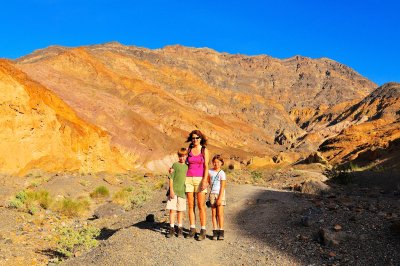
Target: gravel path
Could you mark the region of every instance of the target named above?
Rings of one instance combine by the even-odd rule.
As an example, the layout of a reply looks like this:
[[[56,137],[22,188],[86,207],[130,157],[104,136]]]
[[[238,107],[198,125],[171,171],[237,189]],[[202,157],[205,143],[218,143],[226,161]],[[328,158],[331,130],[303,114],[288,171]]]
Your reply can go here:
[[[278,226],[285,214],[289,211],[287,207],[293,200],[293,194],[280,191],[274,191],[264,188],[247,185],[230,185],[227,190],[228,202],[226,212],[225,241],[213,241],[209,239],[200,242],[194,239],[176,238],[166,239],[163,233],[165,229],[159,222],[154,224],[145,222],[146,213],[151,213],[158,217],[165,217],[163,198],[161,194],[157,196],[144,207],[128,214],[116,221],[111,227],[118,231],[109,238],[101,243],[99,247],[80,257],[67,261],[65,265],[189,265],[244,265],[255,264],[288,265],[299,264],[298,260],[273,246],[269,246],[263,239],[263,235],[276,233],[271,227]],[[210,235],[212,231],[210,212],[208,209],[208,220],[207,231]],[[259,237],[253,235],[259,233]],[[259,228],[255,231],[251,229]],[[185,225],[187,224],[186,216]]]
[[[371,211],[366,207],[359,213],[359,196],[355,196],[354,200],[358,200],[354,208],[348,205],[352,198],[344,198],[339,192],[320,197],[312,197],[290,192],[246,185],[229,184],[227,195],[225,241],[213,241],[209,239],[200,242],[193,239],[175,238],[168,239],[164,237],[165,224],[160,222],[167,219],[163,201],[164,195],[159,193],[143,207],[106,221],[97,221],[97,226],[106,226],[110,232],[115,232],[111,237],[101,242],[100,246],[83,255],[65,262],[66,265],[350,265],[370,265],[375,264],[398,265],[400,261],[398,251],[400,247],[400,239],[389,234],[390,220]],[[399,212],[397,206],[400,201],[395,197],[387,207],[382,206],[381,212]],[[154,214],[158,223],[145,222],[147,214]],[[208,234],[212,233],[210,211],[208,210]],[[338,223],[344,228],[339,232],[333,232],[332,227]],[[317,236],[323,227],[324,239],[319,241]],[[354,213],[361,216],[356,219],[350,215]],[[373,245],[368,244],[367,240],[375,241]],[[185,216],[184,227],[188,223]],[[332,200],[336,205],[332,208]],[[305,216],[308,220],[302,221]],[[377,224],[381,226],[371,226]]]

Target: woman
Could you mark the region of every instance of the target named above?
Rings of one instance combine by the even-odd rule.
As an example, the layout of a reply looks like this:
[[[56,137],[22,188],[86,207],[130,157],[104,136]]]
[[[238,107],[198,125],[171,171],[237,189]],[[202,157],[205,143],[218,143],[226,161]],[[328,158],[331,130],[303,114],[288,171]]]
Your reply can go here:
[[[204,240],[206,236],[206,213],[205,202],[208,184],[208,175],[209,153],[208,149],[206,148],[207,140],[204,134],[199,130],[193,130],[189,135],[186,142],[190,142],[187,159],[188,169],[185,182],[189,216],[190,225],[190,229],[188,237],[193,237],[196,235],[195,220],[195,196],[196,194],[199,212],[201,228],[198,240]]]

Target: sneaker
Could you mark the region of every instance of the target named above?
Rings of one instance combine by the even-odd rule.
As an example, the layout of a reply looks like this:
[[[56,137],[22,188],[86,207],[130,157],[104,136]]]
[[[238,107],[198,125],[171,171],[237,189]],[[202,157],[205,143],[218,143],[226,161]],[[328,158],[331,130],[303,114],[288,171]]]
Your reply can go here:
[[[175,231],[174,227],[170,227],[168,233],[166,235],[167,238],[169,238],[173,236],[174,236],[175,232]]]
[[[219,230],[219,233],[218,240],[224,240],[224,230]]]
[[[177,232],[177,237],[182,237],[183,235],[183,231],[182,227],[178,227]]]
[[[190,228],[189,234],[186,235],[187,238],[191,238],[195,237],[196,233],[196,228]]]
[[[199,236],[198,236],[197,240],[200,241],[204,240],[206,236],[206,230],[205,229],[201,229],[200,232]]]
[[[219,231],[220,230],[213,230],[213,233],[212,240],[217,240],[218,239]]]

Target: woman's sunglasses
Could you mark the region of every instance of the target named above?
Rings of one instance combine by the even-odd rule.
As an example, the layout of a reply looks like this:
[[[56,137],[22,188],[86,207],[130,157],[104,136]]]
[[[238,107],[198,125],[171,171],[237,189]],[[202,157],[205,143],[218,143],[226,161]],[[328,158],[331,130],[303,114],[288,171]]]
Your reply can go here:
[[[201,137],[192,137],[192,140],[197,139],[201,139]]]

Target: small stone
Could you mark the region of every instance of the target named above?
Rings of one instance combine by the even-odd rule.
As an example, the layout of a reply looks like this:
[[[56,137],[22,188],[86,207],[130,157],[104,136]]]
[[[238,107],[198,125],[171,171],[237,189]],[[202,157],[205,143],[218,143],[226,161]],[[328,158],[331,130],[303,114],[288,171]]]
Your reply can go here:
[[[329,252],[328,256],[330,257],[334,257],[337,255],[333,252]]]
[[[327,209],[331,211],[336,210],[338,207],[335,203],[331,202],[327,205]]]
[[[383,217],[387,216],[386,215],[386,213],[381,211],[382,212],[378,212],[378,216]]]
[[[338,224],[337,223],[334,227],[334,230],[338,232],[338,231],[342,230],[342,226]]]
[[[351,216],[349,219],[349,221],[355,222],[357,219],[357,217],[355,216]]]
[[[148,172],[144,174],[144,177],[149,178],[154,177],[154,174],[150,172]]]
[[[393,222],[392,221],[392,225],[390,227],[391,232],[395,235],[399,235],[400,237],[400,220],[398,220]]]
[[[363,209],[361,209],[363,208],[358,206],[354,208],[354,211],[359,213],[362,212]]]

